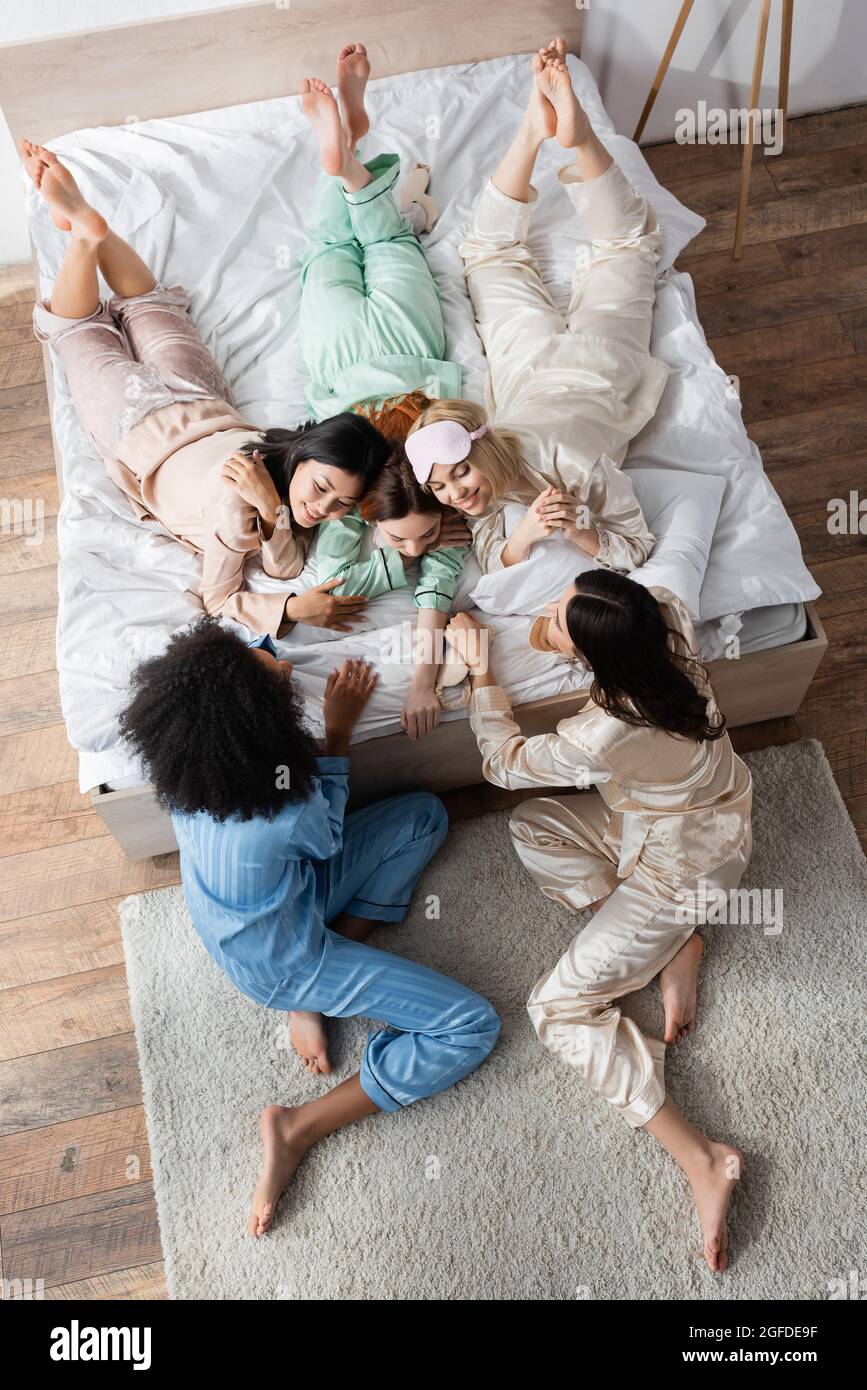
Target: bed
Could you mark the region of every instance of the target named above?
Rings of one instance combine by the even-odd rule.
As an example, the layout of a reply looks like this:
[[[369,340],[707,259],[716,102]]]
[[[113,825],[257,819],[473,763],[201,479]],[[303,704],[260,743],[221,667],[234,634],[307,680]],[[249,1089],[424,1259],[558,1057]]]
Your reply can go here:
[[[304,380],[297,329],[298,261],[317,164],[315,144],[294,97],[278,95],[308,71],[330,75],[342,4],[313,7],[293,1],[291,9],[258,6],[11,48],[0,54],[0,92],[13,133],[53,139],[91,197],[164,279],[191,289],[195,320],[230,381],[244,416],[265,426],[304,419]],[[812,602],[820,592],[802,562],[797,537],[743,427],[736,391],[714,360],[698,321],[691,281],[672,262],[704,223],[658,185],[635,144],[613,131],[591,72],[579,60],[580,10],[558,3],[496,7],[496,28],[480,23],[490,5],[476,5],[471,23],[452,5],[366,5],[363,29],[378,77],[368,92],[372,126],[366,154],[397,148],[404,164],[429,162],[441,217],[425,248],[442,294],[449,353],[463,367],[465,395],[485,400],[485,365],[456,250],[479,187],[504,148],[526,96],[526,51],[557,30],[568,34],[575,85],[600,136],[656,209],[665,232],[651,350],[672,369],[657,416],[631,444],[625,466],[639,489],[663,481],[662,495],[676,498],[696,480],[715,495],[706,546],[692,607],[720,703],[733,726],[795,712],[827,645]],[[61,488],[58,662],[64,717],[80,759],[80,784],[126,853],[137,859],[175,847],[170,822],[116,735],[132,669],[198,613],[198,559],[153,526],[138,524],[78,426],[62,377],[46,360]],[[407,633],[414,612],[408,591],[377,600],[352,638],[297,627],[282,646],[294,663],[313,727],[321,727],[321,691],[331,666],[345,653],[365,655],[380,669],[379,687],[352,746],[353,791],[356,802],[414,786],[440,790],[480,781],[480,760],[464,711],[453,712],[428,739],[413,744],[398,728],[408,676]],[[494,599],[482,614],[494,629],[496,669],[528,734],[551,728],[586,698],[587,674],[526,646],[531,617],[515,602],[498,612]],[[102,92],[67,110],[53,87],[47,112],[37,112],[22,76],[75,42],[79,64],[98,60],[116,72],[120,54],[139,55],[126,92]],[[563,156],[549,147],[540,159],[534,246],[555,299],[567,299],[578,234],[554,177]],[[64,246],[39,198],[29,196],[35,262],[43,289],[50,286]],[[403,32],[412,11],[430,28],[433,8],[435,37],[420,50]],[[199,114],[173,115],[183,88],[185,105],[237,101]],[[467,572],[458,606],[474,608],[479,577]],[[255,589],[275,586],[254,564],[248,581]],[[208,25],[208,42],[198,64],[188,50],[202,43]],[[264,69],[241,61],[264,51]],[[315,555],[302,582],[315,583]]]

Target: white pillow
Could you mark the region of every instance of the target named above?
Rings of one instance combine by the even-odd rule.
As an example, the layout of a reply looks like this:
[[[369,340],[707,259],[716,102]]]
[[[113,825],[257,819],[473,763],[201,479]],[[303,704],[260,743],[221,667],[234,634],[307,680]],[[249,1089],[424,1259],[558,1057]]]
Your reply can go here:
[[[628,576],[646,586],[663,586],[680,598],[696,621],[699,613],[699,594],[727,481],[717,476],[658,469],[643,469],[628,472],[646,519],[657,540],[650,558]],[[482,576],[474,586],[469,597],[480,610],[496,615],[512,614],[533,616],[542,612],[581,573],[598,567],[594,558],[563,540],[551,539],[535,545],[526,561]],[[504,521],[507,536],[527,510],[516,503],[506,506]]]

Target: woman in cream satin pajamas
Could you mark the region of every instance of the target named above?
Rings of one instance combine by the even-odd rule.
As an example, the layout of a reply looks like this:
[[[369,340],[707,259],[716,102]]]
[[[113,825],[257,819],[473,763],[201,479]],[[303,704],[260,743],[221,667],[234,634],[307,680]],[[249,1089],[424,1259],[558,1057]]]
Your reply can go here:
[[[661,231],[654,211],[612,160],[577,103],[559,47],[536,56],[529,108],[508,153],[483,190],[460,252],[489,368],[488,412],[472,401],[440,401],[424,412],[408,437],[407,451],[420,479],[443,502],[463,512],[472,527],[477,558],[486,572],[527,558],[532,545],[555,530],[613,570],[628,571],[643,563],[654,544],[628,476],[619,471],[629,442],[654,415],[670,370],[649,352]],[[526,240],[537,194],[530,181],[539,147],[554,134],[575,156],[560,172],[560,184],[579,217],[582,237],[590,244],[578,256],[566,315],[557,310]],[[507,541],[502,511],[508,501],[521,501],[531,509]],[[451,439],[442,427],[447,421],[454,431]]]
[[[468,662],[476,660],[470,715],[488,781],[505,788],[595,787],[584,794],[539,797],[519,805],[509,825],[516,852],[545,895],[575,912],[594,905],[597,910],[554,967],[534,985],[527,1007],[541,1042],[573,1068],[634,1127],[645,1127],[669,1149],[692,1181],[705,1238],[705,1255],[714,1272],[726,1268],[725,1207],[740,1156],[730,1146],[711,1144],[687,1122],[664,1091],[664,1042],[644,1036],[632,1021],[623,1017],[615,1001],[644,987],[663,970],[670,1040],[679,1041],[694,1025],[694,994],[700,942],[682,952],[697,926],[686,909],[702,883],[729,891],[738,885],[751,852],[751,777],[733,750],[704,671],[688,654],[696,649],[693,629],[683,604],[665,589],[649,590],[623,576],[600,570],[581,575],[531,633],[531,644],[574,660],[580,653],[594,674],[591,699],[576,716],[561,721],[555,732],[525,739],[489,666],[485,673],[468,643]],[[452,626],[469,630],[475,623],[468,615],[458,615]]]

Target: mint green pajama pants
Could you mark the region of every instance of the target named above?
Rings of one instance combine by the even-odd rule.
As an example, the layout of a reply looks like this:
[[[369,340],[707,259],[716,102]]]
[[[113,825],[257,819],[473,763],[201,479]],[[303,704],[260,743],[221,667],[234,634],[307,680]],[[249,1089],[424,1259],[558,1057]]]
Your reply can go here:
[[[385,153],[366,164],[374,180],[356,193],[345,191],[339,178],[323,174],[317,188],[307,250],[303,258],[300,321],[303,354],[309,377],[307,399],[312,416],[319,421],[364,401],[380,401],[421,389],[431,396],[453,398],[461,394],[461,375],[458,365],[444,361],[445,337],[439,293],[418,239],[396,205],[393,190],[400,172],[399,156]]]

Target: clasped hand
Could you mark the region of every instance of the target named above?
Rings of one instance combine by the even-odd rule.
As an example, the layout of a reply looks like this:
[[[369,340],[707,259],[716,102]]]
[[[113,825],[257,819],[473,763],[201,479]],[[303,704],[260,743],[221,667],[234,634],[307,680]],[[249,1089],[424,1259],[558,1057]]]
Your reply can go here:
[[[241,452],[234,453],[223,464],[221,478],[245,501],[255,509],[267,526],[273,530],[282,502],[276,487],[257,450],[251,457]]]

